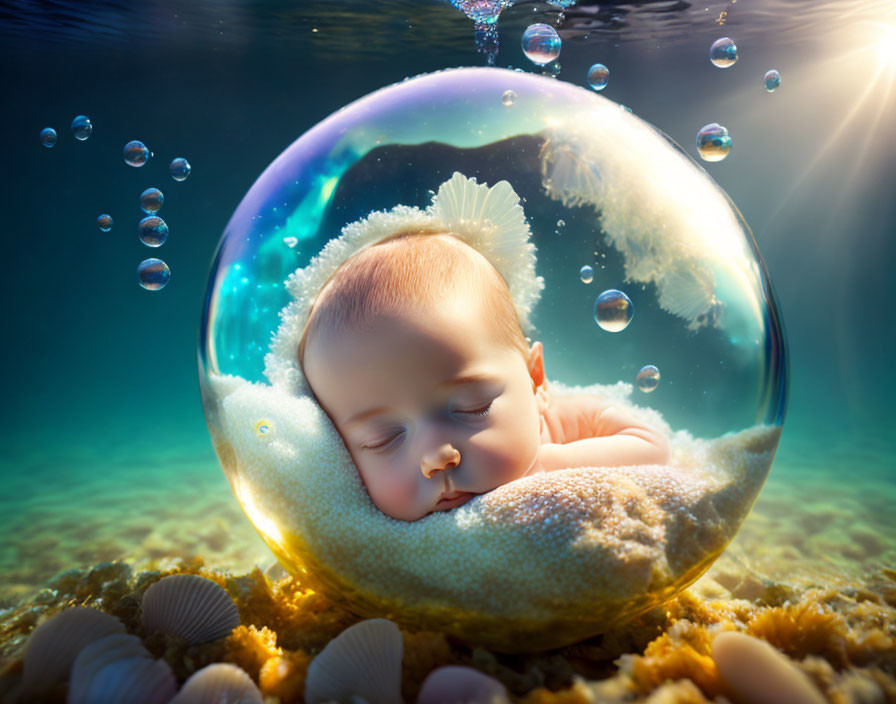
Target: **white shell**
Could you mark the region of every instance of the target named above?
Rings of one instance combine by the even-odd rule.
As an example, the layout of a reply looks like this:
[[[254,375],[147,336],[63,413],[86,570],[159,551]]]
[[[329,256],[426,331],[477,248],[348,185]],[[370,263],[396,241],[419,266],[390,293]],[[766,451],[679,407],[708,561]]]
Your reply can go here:
[[[310,663],[306,677],[305,692],[305,704],[320,704],[324,702],[348,702],[361,698],[369,704],[401,704],[401,666],[403,654],[403,639],[397,626],[387,619],[369,619],[351,626],[330,642]]]
[[[170,666],[163,660],[154,660],[140,657],[114,661],[108,664],[96,674],[86,695],[87,700],[92,704],[168,704],[177,691],[177,683]]]
[[[237,666],[225,663],[217,663],[205,667],[193,674],[186,682],[175,698],[169,704],[263,704],[263,699],[261,693],[247,673]]]
[[[67,699],[67,704],[93,704],[87,695],[95,676],[108,665],[115,661],[142,657],[151,660],[151,656],[137,636],[128,634],[116,633],[95,641],[83,649],[75,659],[71,669]]]
[[[23,701],[49,689],[56,684],[68,678],[72,665],[80,651],[92,642],[111,634],[125,632],[125,628],[119,619],[95,609],[87,607],[74,607],[60,612],[38,626],[30,636],[24,651],[22,689]]]
[[[797,667],[788,657],[763,640],[738,632],[728,631],[718,635],[712,643],[712,656],[722,680],[737,693],[738,700],[747,704],[824,704],[827,700],[804,672]]]
[[[144,595],[142,603],[143,622],[148,632],[160,631],[181,637],[193,645],[208,642],[228,635],[241,622],[236,605],[226,591],[211,580],[196,575],[180,574],[163,578],[148,588]]]
[[[472,668],[461,666],[444,666],[432,671],[423,682],[416,704],[491,704],[496,698],[500,702],[509,701],[506,688],[501,682]]]

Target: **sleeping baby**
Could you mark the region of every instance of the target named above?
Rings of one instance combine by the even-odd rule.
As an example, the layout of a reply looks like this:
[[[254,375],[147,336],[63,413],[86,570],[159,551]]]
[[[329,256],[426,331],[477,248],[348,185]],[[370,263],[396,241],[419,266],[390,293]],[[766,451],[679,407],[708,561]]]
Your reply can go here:
[[[474,497],[525,476],[567,468],[665,464],[669,458],[668,439],[607,398],[591,395],[552,397],[547,388],[542,342],[526,343],[508,286],[496,268],[478,251],[450,231],[415,229],[393,233],[347,258],[324,284],[314,301],[299,344],[298,359],[313,394],[341,436],[376,507],[393,518],[409,521],[458,507]]]

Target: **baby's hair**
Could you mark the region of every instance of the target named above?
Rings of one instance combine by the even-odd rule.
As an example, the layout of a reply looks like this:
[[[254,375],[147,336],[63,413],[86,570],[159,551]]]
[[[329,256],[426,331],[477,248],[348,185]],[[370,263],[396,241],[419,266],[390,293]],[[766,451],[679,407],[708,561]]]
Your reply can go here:
[[[529,351],[509,289],[503,277],[487,259],[453,233],[438,229],[401,231],[363,248],[343,262],[327,280],[313,303],[299,344],[298,359],[303,368],[307,339],[321,330],[368,329],[375,318],[383,313],[405,310],[411,305],[436,304],[454,291],[462,290],[476,296],[480,301],[500,344],[519,351],[527,360]]]

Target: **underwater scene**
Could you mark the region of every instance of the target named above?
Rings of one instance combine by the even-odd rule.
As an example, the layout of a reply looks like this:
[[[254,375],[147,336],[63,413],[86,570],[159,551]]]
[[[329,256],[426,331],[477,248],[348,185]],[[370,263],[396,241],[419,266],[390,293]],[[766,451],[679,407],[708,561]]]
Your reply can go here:
[[[896,5],[886,0],[742,0],[680,1],[383,0],[80,2],[11,2],[0,7],[5,123],[3,210],[7,222],[0,513],[0,702],[338,702],[705,703],[896,702],[896,307],[896,133]]]

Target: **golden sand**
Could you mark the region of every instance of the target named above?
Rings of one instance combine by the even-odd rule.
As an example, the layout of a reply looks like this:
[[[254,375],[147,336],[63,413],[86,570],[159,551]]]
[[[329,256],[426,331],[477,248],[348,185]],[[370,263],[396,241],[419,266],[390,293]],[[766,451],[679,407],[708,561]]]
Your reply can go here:
[[[452,642],[441,633],[404,631],[403,692],[406,701],[414,702],[424,678],[431,670],[446,664],[468,665],[496,678],[505,685],[514,701],[532,704],[588,702],[712,702],[731,695],[716,670],[710,650],[714,636],[723,631],[738,631],[763,639],[787,655],[831,702],[896,702],[896,571],[883,569],[863,582],[817,587],[765,582],[750,599],[736,597],[709,575],[671,601],[615,631],[566,648],[527,656],[500,655]],[[13,687],[21,671],[21,649],[29,633],[40,620],[70,605],[93,605],[122,619],[128,631],[141,637],[154,657],[164,657],[181,683],[193,672],[212,662],[231,662],[245,669],[272,702],[301,702],[308,663],[331,639],[358,620],[289,576],[272,583],[259,569],[240,576],[227,576],[205,569],[199,561],[183,562],[175,570],[144,572],[132,578],[123,563],[102,564],[76,582],[57,583],[57,598],[44,594],[45,603],[27,602],[5,617],[0,634],[0,648],[7,655],[0,680],[0,694]],[[146,588],[166,574],[182,572],[204,575],[226,588],[238,605],[242,623],[229,637],[202,646],[190,646],[174,637],[145,633],[139,615],[139,602]],[[64,701],[64,688],[57,689],[54,701]]]
[[[893,490],[886,476],[877,485],[868,477],[860,484],[827,476],[816,482],[807,471],[783,481],[772,479],[733,543],[707,573],[675,599],[610,632],[566,648],[529,655],[503,655],[453,642],[440,632],[404,630],[403,691],[406,702],[414,702],[425,675],[443,664],[470,665],[505,684],[514,703],[645,702],[658,704],[736,701],[717,673],[710,650],[714,636],[723,631],[738,631],[764,640],[785,654],[832,703],[896,702],[896,538],[891,517]],[[156,657],[165,657],[181,683],[193,672],[212,662],[231,662],[245,668],[271,703],[301,702],[306,671],[312,658],[335,636],[359,620],[276,567],[265,570],[237,568],[253,554],[260,565],[271,559],[253,551],[258,541],[233,501],[216,504],[213,519],[202,525],[197,517],[196,548],[182,545],[184,514],[155,526],[150,534],[159,542],[153,561],[139,547],[130,547],[130,558],[43,578],[44,588],[30,587],[24,578],[18,591],[24,598],[0,610],[0,702],[21,675],[21,655],[28,635],[40,621],[69,606],[88,603],[119,617]],[[179,572],[202,574],[225,587],[238,604],[242,624],[228,638],[193,648],[171,637],[144,634],[139,615],[139,601],[147,588],[164,575]],[[65,687],[55,690],[56,701],[65,701]],[[224,515],[230,520],[227,532],[218,524]],[[209,556],[208,563],[194,556],[198,551]],[[227,552],[215,553],[218,541]]]

